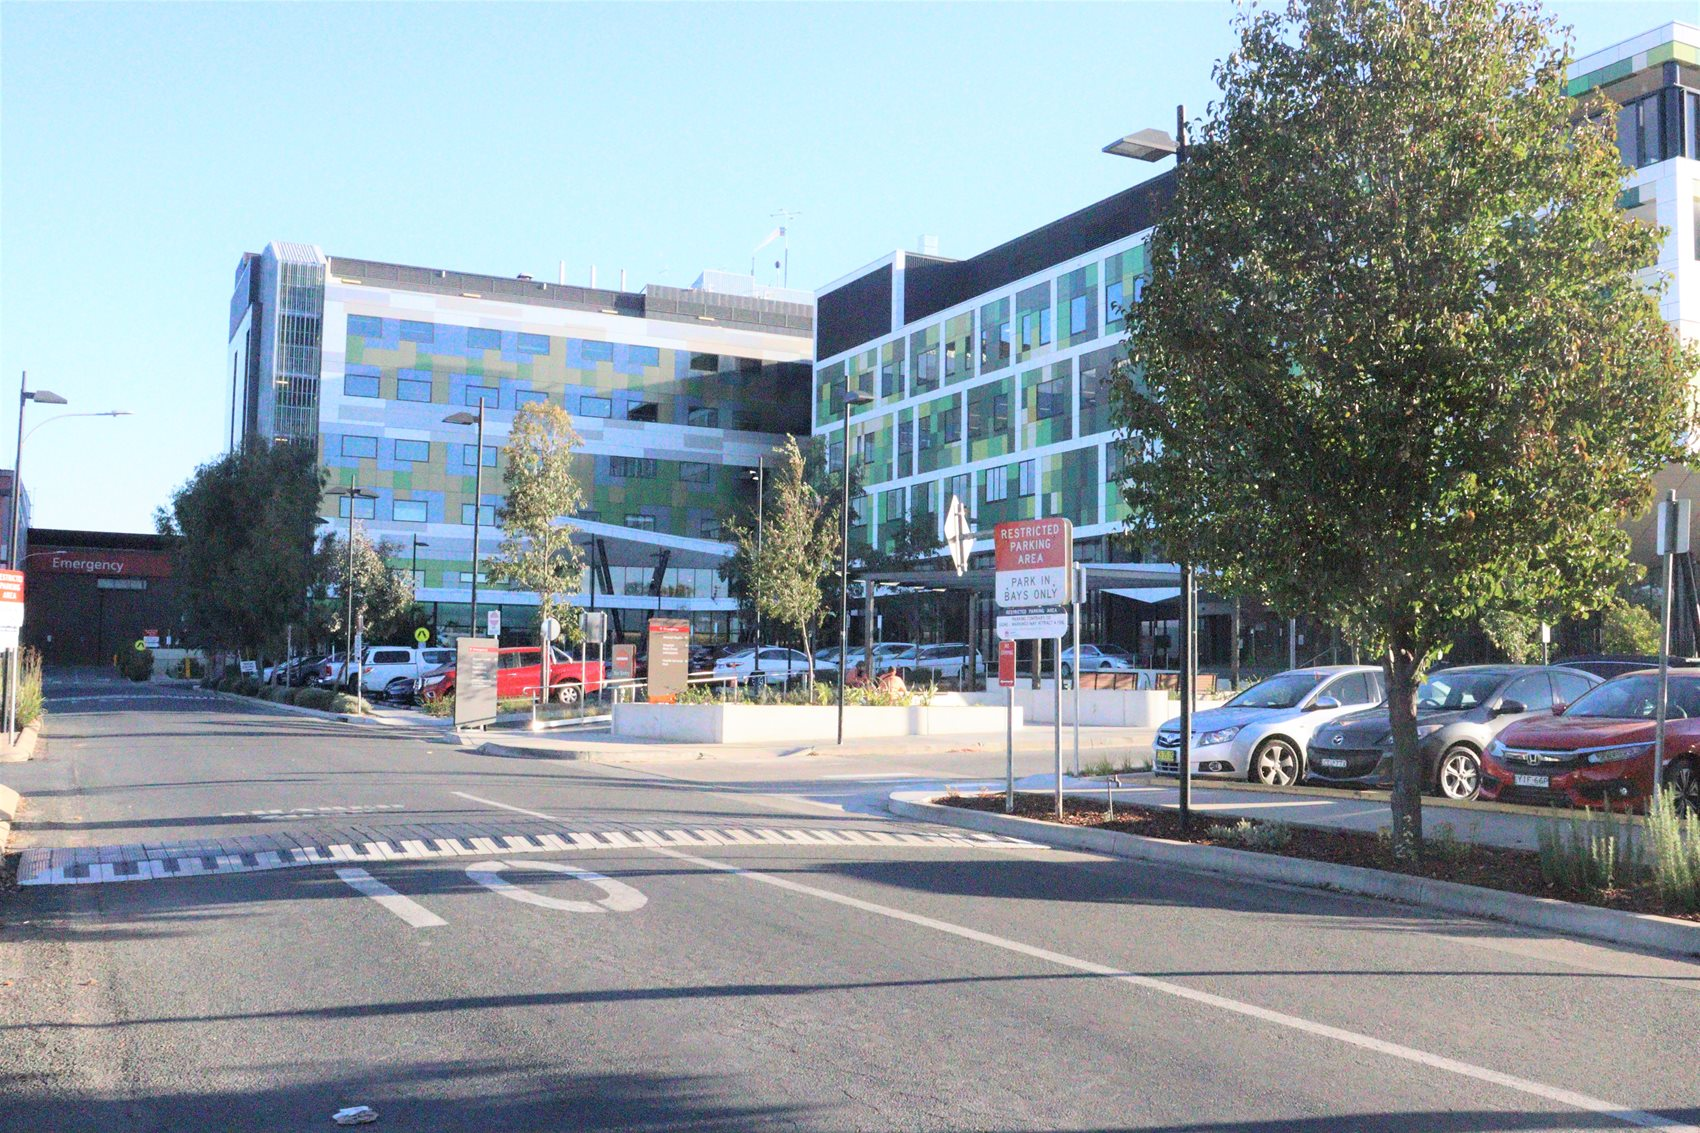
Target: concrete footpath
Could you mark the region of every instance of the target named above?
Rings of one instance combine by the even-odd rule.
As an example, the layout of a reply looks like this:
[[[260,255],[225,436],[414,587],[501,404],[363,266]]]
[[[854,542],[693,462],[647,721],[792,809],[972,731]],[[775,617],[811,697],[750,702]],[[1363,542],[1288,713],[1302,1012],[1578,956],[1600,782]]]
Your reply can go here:
[[[860,758],[901,757],[960,752],[1004,752],[1007,734],[900,737],[852,740],[841,745],[826,743],[705,744],[701,743],[672,744],[613,736],[606,725],[587,725],[581,728],[563,727],[544,733],[492,731],[461,731],[461,744],[489,755],[614,763],[674,762],[704,760],[748,762],[820,755]],[[1080,733],[1081,766],[1106,765],[1143,770],[1149,767],[1154,728],[1082,727]],[[1017,755],[1051,754],[1054,747],[1054,731],[1047,726],[1017,728],[1014,740]],[[1062,737],[1064,764],[1072,767],[1073,751],[1072,730],[1065,726]]]

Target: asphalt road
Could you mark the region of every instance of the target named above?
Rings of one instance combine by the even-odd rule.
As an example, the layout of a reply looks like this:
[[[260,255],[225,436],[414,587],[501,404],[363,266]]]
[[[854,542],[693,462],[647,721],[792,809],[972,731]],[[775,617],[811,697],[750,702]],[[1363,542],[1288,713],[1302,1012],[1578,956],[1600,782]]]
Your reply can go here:
[[[30,801],[13,848],[195,845],[207,874],[91,884],[39,884],[0,894],[0,1130],[281,1130],[325,1127],[340,1106],[370,1104],[382,1129],[1355,1130],[1555,1130],[1700,1125],[1693,1033],[1700,1013],[1700,965],[1359,900],[1029,847],[968,843],[854,809],[878,787],[866,770],[812,762],[785,782],[702,766],[683,774],[474,755],[416,733],[279,716],[174,690],[56,682],[43,757],[5,772]],[[365,861],[251,870],[237,852],[259,846],[367,847]]]

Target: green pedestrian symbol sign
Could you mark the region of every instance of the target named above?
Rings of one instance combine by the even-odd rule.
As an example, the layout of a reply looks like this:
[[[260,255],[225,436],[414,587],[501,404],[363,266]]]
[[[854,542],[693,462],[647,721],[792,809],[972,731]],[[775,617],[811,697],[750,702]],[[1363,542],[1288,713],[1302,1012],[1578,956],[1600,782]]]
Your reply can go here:
[[[430,631],[425,627],[418,627],[415,631],[414,635],[417,642],[422,645],[428,641],[430,636]]]

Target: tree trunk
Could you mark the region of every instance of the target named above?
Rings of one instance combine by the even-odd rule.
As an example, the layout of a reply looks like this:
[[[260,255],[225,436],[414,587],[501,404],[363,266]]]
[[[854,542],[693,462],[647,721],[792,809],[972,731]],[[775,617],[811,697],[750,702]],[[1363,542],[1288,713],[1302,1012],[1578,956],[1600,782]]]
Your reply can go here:
[[[1388,707],[1394,751],[1394,783],[1391,794],[1393,848],[1396,856],[1405,861],[1420,857],[1423,843],[1422,816],[1423,770],[1417,747],[1416,720],[1416,695],[1420,658],[1410,642],[1396,635],[1385,662],[1388,681]]]

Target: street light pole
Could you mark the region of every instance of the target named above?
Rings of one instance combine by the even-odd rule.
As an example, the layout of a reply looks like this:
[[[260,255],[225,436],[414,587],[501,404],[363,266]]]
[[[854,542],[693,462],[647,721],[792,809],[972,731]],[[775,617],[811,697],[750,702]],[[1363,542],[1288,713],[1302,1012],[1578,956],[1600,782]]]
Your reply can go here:
[[[761,600],[760,565],[763,556],[765,484],[765,454],[758,455],[758,467],[755,473],[758,491],[758,529],[757,560],[753,566],[755,594],[754,609],[754,644],[759,659],[761,643]]]
[[[8,548],[8,568],[15,569],[19,567],[18,541],[20,529],[21,495],[21,452],[24,439],[24,415],[26,402],[32,400],[42,404],[68,404],[66,399],[48,390],[28,391],[27,386],[27,371],[21,372],[17,440],[12,476],[10,528]]]
[[[418,550],[421,546],[429,548],[430,544],[419,539],[416,533],[412,534],[412,556],[410,574],[412,580],[415,586],[417,586],[417,556]]]
[[[837,691],[837,743],[842,746],[844,738],[844,706],[845,686],[848,676],[848,624],[847,620],[850,484],[849,424],[853,407],[872,403],[873,397],[859,391],[845,393],[843,410],[843,446],[841,466],[842,479],[840,623],[839,675]],[[871,678],[871,657],[865,659]]]
[[[354,543],[353,539],[355,515],[358,499],[376,499],[376,494],[359,488],[356,476],[349,487],[331,493],[348,501],[347,551],[345,572],[343,583],[346,608],[345,631],[345,665],[343,675],[343,684],[352,687],[360,672],[359,659],[354,656]]]
[[[475,483],[473,507],[473,537],[470,606],[471,633],[477,635],[478,572],[480,553],[480,528],[482,487],[483,445],[485,421],[485,400],[480,397],[476,416],[463,411],[450,415],[444,419],[447,424],[476,424]]]

